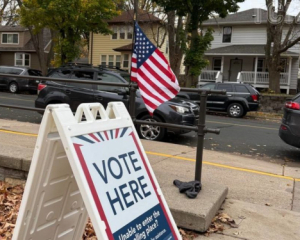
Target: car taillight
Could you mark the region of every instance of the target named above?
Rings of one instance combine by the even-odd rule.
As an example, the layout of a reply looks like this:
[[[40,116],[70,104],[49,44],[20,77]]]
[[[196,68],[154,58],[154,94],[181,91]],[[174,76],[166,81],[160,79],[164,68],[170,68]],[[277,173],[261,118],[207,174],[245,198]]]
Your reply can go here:
[[[40,91],[46,87],[47,85],[41,83],[39,84],[38,85],[38,89],[36,90]]]
[[[258,95],[251,95],[253,101],[256,102],[258,101]]]
[[[286,102],[285,106],[286,108],[296,110],[300,110],[300,104],[295,102]]]
[[[285,131],[287,130],[287,127],[283,125],[281,125],[281,129]]]

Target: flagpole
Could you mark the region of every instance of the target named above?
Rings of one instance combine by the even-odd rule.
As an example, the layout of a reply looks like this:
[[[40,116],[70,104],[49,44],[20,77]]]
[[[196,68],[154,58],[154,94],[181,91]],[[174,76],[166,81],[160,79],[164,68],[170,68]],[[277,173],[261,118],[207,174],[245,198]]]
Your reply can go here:
[[[135,111],[135,100],[137,87],[135,82],[133,82],[130,78],[130,86],[129,105],[129,112],[133,122],[136,120]],[[134,0],[134,12],[133,23],[133,27],[134,31],[133,32],[132,47],[132,51],[131,60],[134,51],[135,37],[136,33],[135,26],[135,22],[138,21],[138,0]],[[131,67],[130,69],[130,77],[131,75]],[[132,62],[131,63],[132,65]]]

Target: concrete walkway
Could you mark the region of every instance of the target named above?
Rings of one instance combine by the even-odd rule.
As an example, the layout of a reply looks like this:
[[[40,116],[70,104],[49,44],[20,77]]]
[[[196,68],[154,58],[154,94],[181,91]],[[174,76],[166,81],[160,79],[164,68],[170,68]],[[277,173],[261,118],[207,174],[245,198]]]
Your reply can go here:
[[[211,234],[208,239],[222,239],[229,240],[238,239],[261,240],[278,239],[283,240],[300,239],[300,230],[299,226],[300,218],[300,163],[287,163],[283,166],[277,164],[229,154],[205,150],[202,177],[203,189],[222,185],[229,188],[228,196],[220,211],[225,213],[235,220],[238,228],[232,228],[226,225],[224,232],[217,234]],[[185,181],[193,180],[195,163],[196,149],[186,146],[150,141],[142,141],[147,154],[161,187],[165,194],[164,188],[178,190],[172,186],[173,180],[177,179]],[[4,171],[10,168],[28,170],[34,147],[39,126],[32,124],[14,121],[0,120],[0,169],[0,179],[4,177]],[[166,196],[167,201],[178,201],[180,197],[171,200]],[[199,235],[198,239],[207,239],[204,235]]]

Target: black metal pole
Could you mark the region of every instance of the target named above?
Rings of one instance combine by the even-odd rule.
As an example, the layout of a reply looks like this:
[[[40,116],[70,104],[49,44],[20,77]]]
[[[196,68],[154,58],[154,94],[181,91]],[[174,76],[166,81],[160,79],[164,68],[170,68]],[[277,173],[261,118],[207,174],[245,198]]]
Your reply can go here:
[[[134,122],[135,120],[135,101],[137,88],[137,84],[132,81],[130,82],[129,95],[129,112],[131,117]],[[134,13],[133,26],[134,32],[132,44],[132,56],[134,51],[135,35],[136,35],[135,28],[135,21],[138,21],[138,0],[134,0]]]
[[[202,92],[200,96],[200,110],[198,122],[198,130],[197,149],[196,157],[195,176],[195,180],[200,182],[201,184],[202,167],[203,157],[203,153],[204,139],[206,130],[205,127],[206,113],[207,95],[208,97],[207,92]]]

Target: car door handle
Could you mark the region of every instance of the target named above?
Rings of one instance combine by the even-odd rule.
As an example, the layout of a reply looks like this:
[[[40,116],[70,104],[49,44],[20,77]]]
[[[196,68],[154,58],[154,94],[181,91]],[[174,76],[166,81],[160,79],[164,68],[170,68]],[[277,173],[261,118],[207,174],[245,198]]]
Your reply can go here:
[[[233,95],[229,94],[230,95],[226,95],[230,97]]]
[[[65,91],[67,94],[71,94],[71,90],[67,90]]]
[[[103,97],[99,96],[94,97],[97,99],[95,100],[103,100]]]

